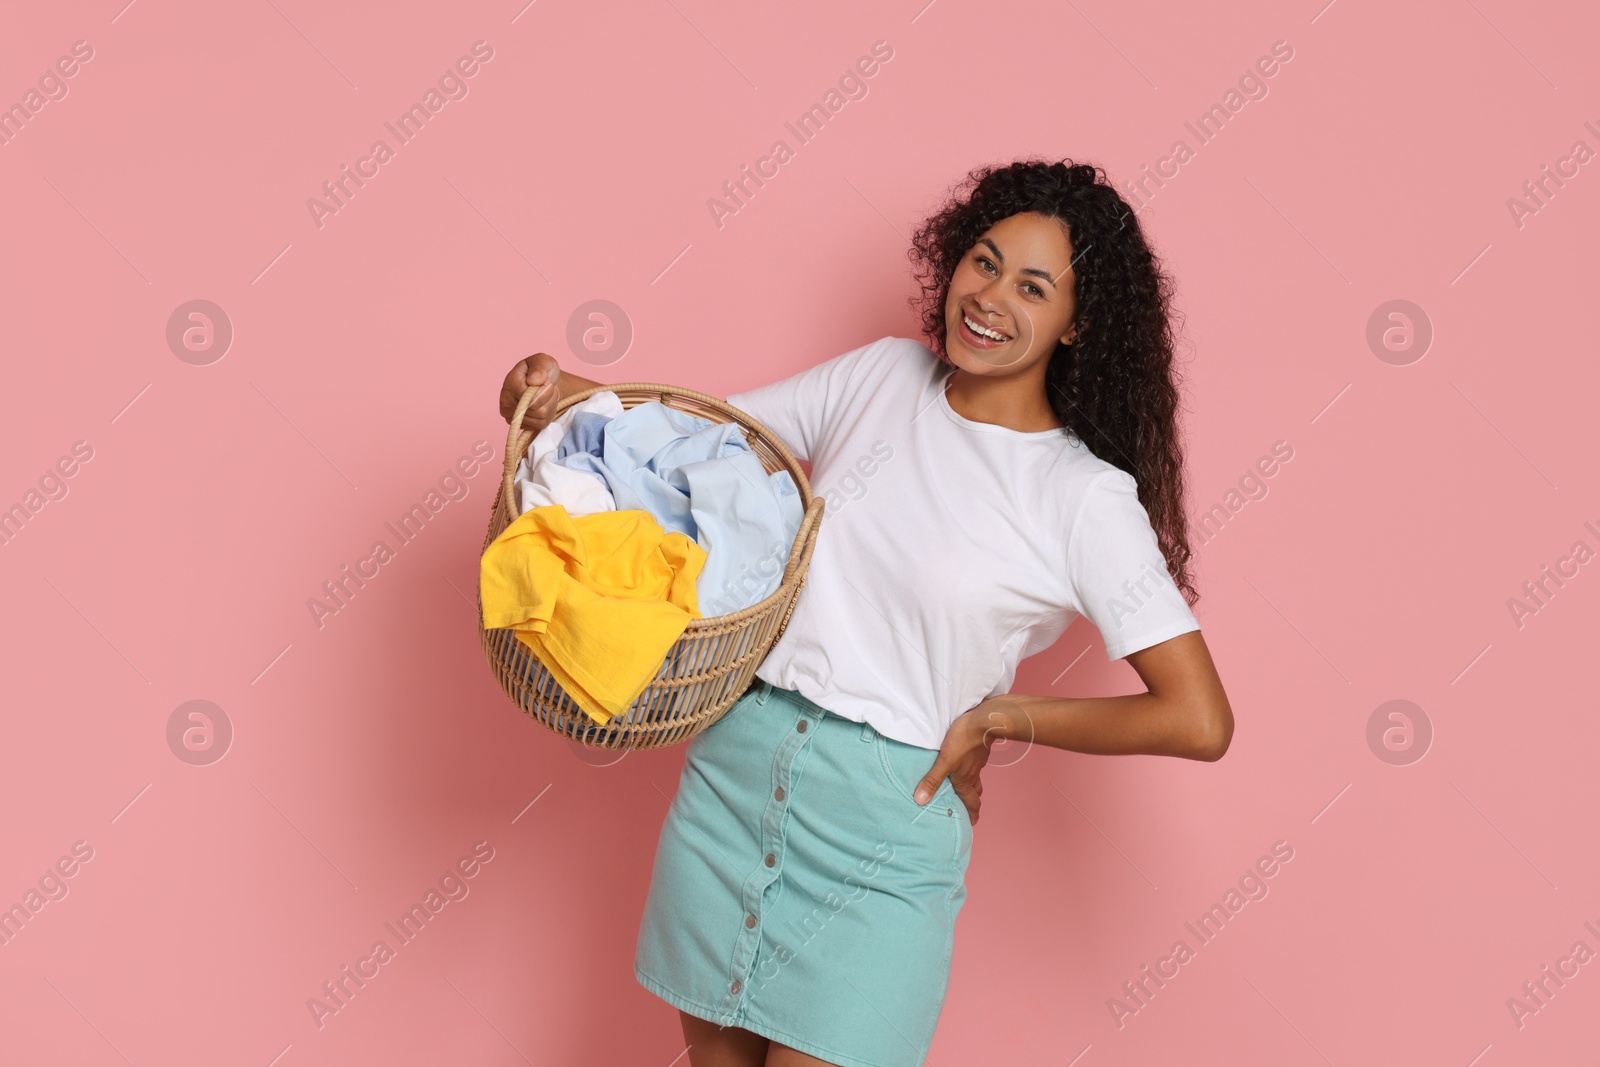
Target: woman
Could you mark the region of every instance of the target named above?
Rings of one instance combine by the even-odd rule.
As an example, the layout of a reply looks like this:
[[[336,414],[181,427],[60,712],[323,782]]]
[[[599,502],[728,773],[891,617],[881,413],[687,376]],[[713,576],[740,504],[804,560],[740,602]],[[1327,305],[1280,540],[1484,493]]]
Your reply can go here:
[[[974,172],[917,232],[911,250],[922,292],[912,300],[931,345],[889,336],[772,385],[727,397],[812,463],[812,482],[828,501],[806,580],[785,633],[758,669],[758,682],[716,723],[690,740],[675,801],[662,829],[634,965],[638,981],[679,1009],[692,1067],[897,1067],[922,1063],[943,1004],[988,747],[999,738],[1089,753],[1220,759],[1231,742],[1233,715],[1193,613],[1169,314],[1170,286],[1131,211],[1097,167],[1027,160]],[[1008,694],[1018,661],[1048,647],[1079,614],[1100,628],[1109,658],[1128,658],[1148,692],[1087,699]],[[558,398],[599,384],[559,371],[551,357],[538,353],[509,372],[499,402],[508,420],[528,385],[557,384],[524,420],[535,431],[552,419]]]

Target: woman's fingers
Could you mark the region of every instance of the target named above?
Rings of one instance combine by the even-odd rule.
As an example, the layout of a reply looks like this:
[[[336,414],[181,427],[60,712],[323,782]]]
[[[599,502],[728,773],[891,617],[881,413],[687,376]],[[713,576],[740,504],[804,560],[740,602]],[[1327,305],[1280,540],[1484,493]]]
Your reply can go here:
[[[938,789],[940,784],[954,767],[954,761],[941,749],[929,770],[918,783],[914,790],[913,797],[916,803],[924,805]]]
[[[524,362],[525,369],[522,385],[523,390],[536,386],[540,388],[530,404],[523,423],[524,427],[536,433],[552,420],[560,399],[559,382],[560,371],[556,360],[546,353],[539,352],[528,357]]]
[[[979,810],[981,803],[981,786],[967,788],[959,784],[954,784],[954,790],[959,798],[968,809],[970,819],[973,824],[977,823]]]
[[[524,393],[531,386],[539,389],[524,415],[522,427],[536,434],[553,419],[560,400],[559,377],[560,371],[555,359],[545,353],[535,353],[516,364],[505,377],[499,400],[499,406],[502,417],[510,422]]]
[[[499,407],[502,417],[509,423],[522,394],[526,388],[527,360],[522,360],[512,367],[504,379],[499,399]]]
[[[535,433],[539,432],[554,419],[559,400],[559,389],[555,383],[547,382],[536,395],[524,416],[523,427]],[[518,396],[520,402],[520,392]]]
[[[972,822],[976,823],[981,802],[982,785],[980,775],[983,761],[974,759],[972,754],[961,755],[951,750],[951,739],[947,736],[945,748],[941,748],[928,772],[918,781],[912,797],[919,804],[925,804],[938,789],[942,781],[948,777],[957,796],[967,808]]]
[[[559,367],[555,359],[543,352],[533,354],[524,361],[525,371],[524,386],[557,382],[559,378]]]

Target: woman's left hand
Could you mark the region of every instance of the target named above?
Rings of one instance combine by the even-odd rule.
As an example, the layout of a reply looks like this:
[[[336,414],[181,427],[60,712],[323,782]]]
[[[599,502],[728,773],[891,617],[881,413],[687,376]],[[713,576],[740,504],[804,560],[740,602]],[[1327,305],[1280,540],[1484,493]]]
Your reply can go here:
[[[997,738],[997,720],[990,715],[991,707],[1006,698],[1000,697],[987,699],[956,718],[949,728],[933,765],[915,788],[914,797],[917,803],[924,804],[931,798],[942,780],[948,776],[957,795],[967,807],[973,825],[978,821],[982,789],[980,774],[989,757],[990,747]]]

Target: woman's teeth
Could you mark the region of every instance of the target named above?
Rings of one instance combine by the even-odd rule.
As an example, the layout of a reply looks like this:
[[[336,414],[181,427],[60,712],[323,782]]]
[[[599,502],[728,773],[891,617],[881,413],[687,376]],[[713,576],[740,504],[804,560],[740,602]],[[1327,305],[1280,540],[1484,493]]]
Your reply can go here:
[[[969,317],[963,315],[963,320],[969,330],[981,337],[998,342],[1003,342],[1010,339],[1006,335],[977,323]]]

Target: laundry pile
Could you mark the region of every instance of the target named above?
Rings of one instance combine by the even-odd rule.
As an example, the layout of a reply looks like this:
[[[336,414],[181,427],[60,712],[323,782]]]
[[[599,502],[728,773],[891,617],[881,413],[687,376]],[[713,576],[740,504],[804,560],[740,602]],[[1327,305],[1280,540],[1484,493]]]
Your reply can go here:
[[[735,422],[719,423],[652,401],[626,409],[613,391],[603,391],[567,409],[536,436],[515,472],[517,518],[484,550],[479,571],[485,629],[510,628],[584,711],[602,725],[624,712],[650,682],[691,619],[731,613],[759,602],[776,590],[804,513],[798,489],[788,471],[768,473]]]

